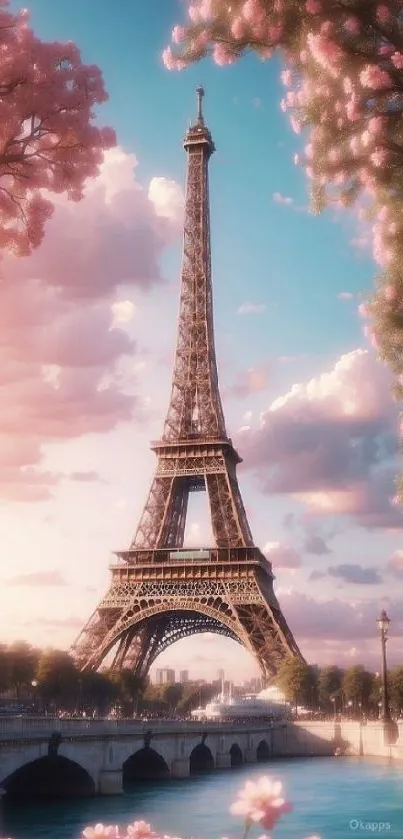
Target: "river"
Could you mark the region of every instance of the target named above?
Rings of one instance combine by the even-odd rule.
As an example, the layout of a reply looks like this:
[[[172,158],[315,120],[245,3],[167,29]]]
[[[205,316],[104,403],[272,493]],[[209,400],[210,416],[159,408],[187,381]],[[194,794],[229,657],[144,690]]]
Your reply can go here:
[[[403,838],[403,765],[387,763],[373,759],[314,758],[275,761],[263,764],[224,771],[180,781],[171,781],[141,785],[120,797],[81,799],[35,803],[4,801],[4,835],[13,839],[78,839],[84,826],[98,822],[123,825],[143,817],[157,830],[175,837],[206,839],[219,839],[224,836],[233,839],[242,839],[242,823],[228,814],[229,806],[246,780],[264,774],[283,781],[286,797],[293,804],[293,812],[284,815],[273,832],[273,839],[304,839],[314,834],[326,839],[356,839],[374,834],[396,839]],[[252,831],[255,839],[265,832],[260,827]]]

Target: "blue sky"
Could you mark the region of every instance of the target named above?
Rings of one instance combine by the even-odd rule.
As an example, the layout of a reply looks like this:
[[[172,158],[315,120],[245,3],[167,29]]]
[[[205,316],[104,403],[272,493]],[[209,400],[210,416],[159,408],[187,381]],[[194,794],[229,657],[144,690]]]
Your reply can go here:
[[[208,60],[181,73],[167,73],[160,56],[181,13],[182,3],[171,0],[132,4],[123,2],[91,4],[80,0],[30,0],[31,24],[44,40],[74,40],[80,47],[85,61],[101,66],[110,99],[100,110],[100,123],[113,125],[124,154],[134,154],[138,162],[134,176],[144,191],[155,177],[183,188],[186,159],[180,142],[195,111],[195,85],[203,83],[206,93],[204,113],[217,147],[210,166],[214,293],[217,348],[227,427],[246,459],[239,479],[257,543],[271,551],[280,600],[306,656],[312,660],[376,663],[375,612],[384,604],[393,613],[401,604],[401,530],[395,510],[392,526],[385,512],[393,487],[373,490],[373,469],[388,468],[389,480],[396,467],[393,458],[381,463],[372,453],[380,434],[393,438],[394,410],[389,400],[387,379],[365,342],[356,309],[363,292],[371,286],[375,269],[357,217],[330,211],[318,218],[309,214],[306,175],[292,163],[302,141],[292,133],[280,106],[279,62],[263,63],[250,56],[233,68],[217,68]],[[18,504],[5,497],[0,513],[11,568],[3,572],[5,639],[26,636],[35,643],[68,646],[108,585],[108,552],[126,545],[134,531],[155,465],[147,441],[160,435],[169,395],[180,265],[180,225],[157,255],[163,280],[146,291],[135,285],[116,287],[116,299],[133,301],[137,315],[121,327],[137,342],[137,373],[129,388],[147,402],[144,416],[100,434],[73,435],[59,444],[42,437],[43,468],[59,475],[73,470],[99,473],[101,481],[56,481],[52,499]],[[223,665],[235,673],[238,653],[230,642],[219,641],[212,657],[209,639],[198,638],[196,659],[191,660],[191,642],[184,641],[164,653],[163,660],[178,667],[185,655],[193,675],[209,675]],[[271,484],[273,445],[266,433],[274,416],[271,410],[261,426],[260,415],[299,383],[300,387],[274,414],[280,418],[278,473],[291,473],[285,490],[276,491]],[[360,475],[356,462],[336,476],[333,495],[329,487],[330,459],[340,434],[340,458],[360,448]],[[301,477],[301,462],[309,473],[315,452],[326,460],[326,477],[315,487]],[[206,515],[200,498],[190,506],[189,531],[207,537]],[[329,552],[305,550],[312,536],[322,539]],[[347,424],[350,413],[363,420],[359,433]],[[357,493],[377,497],[358,506],[352,503]],[[401,656],[403,641],[399,635],[390,653]],[[312,436],[302,453],[301,428]],[[245,652],[245,675],[256,671]],[[335,366],[350,352],[345,373]],[[294,463],[299,483],[289,489]],[[256,450],[262,451],[261,463],[256,466]],[[375,522],[378,504],[384,517]],[[240,313],[247,303],[256,311]],[[343,410],[350,399],[355,407]],[[360,248],[350,242],[360,238]]]

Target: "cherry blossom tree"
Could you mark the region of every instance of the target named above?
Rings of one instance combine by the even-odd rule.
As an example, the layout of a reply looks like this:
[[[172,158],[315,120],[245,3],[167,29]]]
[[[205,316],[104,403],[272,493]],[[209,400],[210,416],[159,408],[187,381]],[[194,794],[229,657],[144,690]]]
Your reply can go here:
[[[94,107],[107,99],[99,67],[83,65],[78,48],[72,43],[45,43],[38,39],[28,25],[28,18],[25,10],[16,15],[9,11],[7,0],[0,0],[0,38],[1,54],[0,77],[0,248],[10,250],[19,255],[28,255],[42,240],[45,222],[52,213],[51,193],[65,193],[73,200],[79,200],[82,196],[84,182],[87,178],[95,175],[103,158],[103,150],[115,145],[115,134],[111,128],[99,128],[93,123]]]
[[[294,158],[295,164],[304,166],[310,182],[313,212],[319,212],[330,203],[354,208],[372,229],[373,256],[380,269],[375,290],[359,308],[361,315],[368,320],[363,328],[370,341],[395,374],[394,394],[399,401],[403,400],[403,15],[403,0],[193,0],[188,6],[188,21],[173,28],[171,45],[164,50],[163,59],[168,69],[179,69],[210,54],[218,65],[235,63],[249,49],[265,61],[280,49],[284,64],[281,76],[286,91],[280,107],[290,114],[293,131],[304,136],[305,147]],[[403,483],[399,493],[403,499]],[[403,421],[399,430],[403,436]]]

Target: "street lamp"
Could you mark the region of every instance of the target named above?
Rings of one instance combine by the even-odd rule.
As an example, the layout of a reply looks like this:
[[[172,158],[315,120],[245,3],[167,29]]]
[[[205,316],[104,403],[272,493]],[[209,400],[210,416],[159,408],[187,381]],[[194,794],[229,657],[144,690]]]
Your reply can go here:
[[[380,616],[377,620],[377,623],[380,630],[381,636],[382,666],[382,719],[386,721],[390,720],[390,713],[388,693],[387,668],[386,655],[386,645],[388,638],[388,632],[390,621],[385,610],[382,610]]]
[[[32,680],[31,683],[31,685],[33,689],[33,704],[35,712],[36,712],[37,708],[36,707],[36,689],[38,685],[38,681],[36,680]]]

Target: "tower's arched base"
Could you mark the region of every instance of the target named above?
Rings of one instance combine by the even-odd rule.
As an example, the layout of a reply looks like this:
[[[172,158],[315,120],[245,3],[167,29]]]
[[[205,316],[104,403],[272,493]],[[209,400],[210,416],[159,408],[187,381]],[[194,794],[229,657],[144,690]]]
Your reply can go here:
[[[158,655],[177,640],[199,633],[212,632],[232,638],[245,647],[257,660],[266,684],[275,675],[280,664],[287,655],[301,656],[280,609],[272,588],[272,577],[268,564],[256,548],[230,551],[209,551],[210,560],[185,570],[181,565],[174,565],[170,551],[170,564],[156,563],[139,564],[142,552],[136,551],[136,564],[114,567],[111,588],[73,648],[82,670],[97,670],[107,654],[114,648],[114,667],[130,667],[138,676],[145,676]],[[219,561],[221,553],[230,554],[230,559]],[[231,553],[237,554],[237,562],[231,561]],[[142,582],[135,580],[141,569]],[[166,552],[154,551],[158,556]]]

